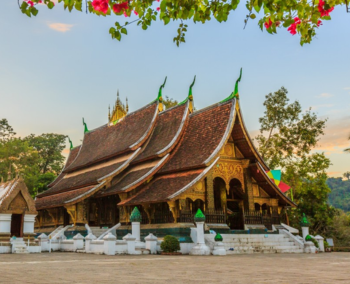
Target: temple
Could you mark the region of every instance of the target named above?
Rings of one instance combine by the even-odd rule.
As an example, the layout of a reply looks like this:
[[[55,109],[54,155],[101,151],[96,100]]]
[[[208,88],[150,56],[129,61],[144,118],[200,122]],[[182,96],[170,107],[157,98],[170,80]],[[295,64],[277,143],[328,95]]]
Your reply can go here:
[[[69,156],[62,172],[46,191],[38,195],[35,202],[38,213],[36,220],[36,232],[49,232],[60,226],[74,224],[75,228],[82,228],[87,224],[92,227],[111,227],[119,223],[123,224],[118,230],[130,230],[130,215],[134,207],[137,206],[142,215],[141,230],[154,231],[171,230],[175,233],[193,226],[193,215],[199,208],[205,213],[207,226],[218,231],[247,230],[250,225],[260,225],[270,230],[284,220],[286,207],[296,206],[277,186],[266,173],[270,170],[254,146],[245,126],[239,101],[238,80],[231,95],[220,102],[200,110],[195,110],[193,103],[192,89],[194,82],[191,84],[187,98],[177,106],[166,109],[163,104],[162,93],[165,83],[160,87],[157,99],[139,110],[129,113],[127,104],[122,104],[118,96],[117,101],[108,117],[108,123],[96,129],[90,131],[86,128],[82,144],[71,149]]]

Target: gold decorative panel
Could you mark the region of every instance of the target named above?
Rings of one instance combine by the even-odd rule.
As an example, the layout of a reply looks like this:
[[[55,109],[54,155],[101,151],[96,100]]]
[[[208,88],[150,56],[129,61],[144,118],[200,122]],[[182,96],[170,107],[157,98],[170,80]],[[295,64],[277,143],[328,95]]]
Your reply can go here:
[[[229,190],[229,184],[231,180],[235,178],[239,180],[241,183],[243,191],[245,191],[244,184],[244,178],[243,167],[240,163],[228,161],[221,161],[216,165],[214,166],[213,171],[213,178],[218,177],[222,178],[225,181],[226,185],[226,189]]]

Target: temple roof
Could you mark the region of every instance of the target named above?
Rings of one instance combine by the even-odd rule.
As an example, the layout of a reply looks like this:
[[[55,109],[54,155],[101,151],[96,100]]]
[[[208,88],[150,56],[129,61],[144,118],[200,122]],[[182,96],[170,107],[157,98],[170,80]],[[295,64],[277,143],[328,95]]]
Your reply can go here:
[[[72,148],[68,156],[67,161],[64,167],[59,175],[53,182],[48,185],[49,188],[53,186],[59,182],[65,175],[64,170],[70,166],[73,161],[74,161],[78,154],[81,146],[79,144],[79,146]]]
[[[204,167],[206,167],[219,152],[230,135],[230,130],[232,129],[235,105],[235,100],[230,100],[224,103],[220,103],[196,112],[190,115],[189,122],[183,137],[178,146],[178,150],[173,155],[168,162],[160,171],[161,174]]]
[[[188,103],[182,105],[174,107],[160,113],[155,126],[151,137],[147,145],[140,155],[135,159],[134,163],[142,161],[159,156],[163,155],[171,151],[181,137],[181,135],[185,128],[184,126],[189,114],[188,107]]]
[[[72,199],[85,193],[94,188],[94,186],[89,186],[81,188],[73,191],[64,192],[53,195],[43,197],[35,199],[35,203],[37,210],[62,206],[64,203]]]
[[[63,171],[66,172],[71,172],[73,171],[119,155],[126,152],[134,150],[141,146],[144,143],[151,133],[156,121],[158,110],[158,100],[152,103],[143,108],[127,115],[119,122],[115,125],[109,126],[107,124],[94,130],[90,131],[84,135],[84,140],[78,155],[74,162]]]

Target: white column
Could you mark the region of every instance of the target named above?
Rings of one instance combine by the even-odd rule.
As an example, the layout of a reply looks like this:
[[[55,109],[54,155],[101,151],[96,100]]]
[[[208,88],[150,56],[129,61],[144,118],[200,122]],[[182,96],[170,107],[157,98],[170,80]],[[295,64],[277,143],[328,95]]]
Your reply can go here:
[[[204,234],[204,221],[199,221],[201,222],[196,222],[197,232],[197,243],[192,249],[190,252],[190,255],[210,255],[210,251],[209,247],[205,245]]]
[[[91,246],[90,248],[91,241],[96,239],[96,235],[95,237],[92,233],[89,233],[85,238],[85,249],[86,253],[90,252],[91,250]]]
[[[140,242],[140,222],[132,222],[132,234],[136,239],[135,238],[136,242]]]
[[[80,250],[84,248],[84,237],[79,233],[73,237],[74,251]]]
[[[104,242],[104,254],[109,255],[115,255],[116,251],[116,237],[111,233],[109,233],[103,238]]]
[[[35,219],[36,215],[32,215],[26,214],[24,216],[23,230],[23,234],[25,235],[30,234],[34,234],[34,227]]]
[[[150,254],[157,254],[157,237],[155,236],[151,233],[146,237],[145,236],[146,245],[146,249],[148,249],[150,250]]]
[[[123,237],[123,240],[127,242],[127,253],[130,254],[136,254],[135,246],[135,242],[136,238],[132,235],[130,233],[128,234],[127,235]]]
[[[302,227],[302,236],[305,243],[305,239],[308,234],[309,236],[309,227]]]
[[[10,234],[11,232],[11,222],[12,214],[0,214],[0,233]]]
[[[322,236],[318,235],[314,237],[316,238],[315,239],[317,240],[319,247],[319,251],[321,252],[325,252],[324,243],[324,238]]]

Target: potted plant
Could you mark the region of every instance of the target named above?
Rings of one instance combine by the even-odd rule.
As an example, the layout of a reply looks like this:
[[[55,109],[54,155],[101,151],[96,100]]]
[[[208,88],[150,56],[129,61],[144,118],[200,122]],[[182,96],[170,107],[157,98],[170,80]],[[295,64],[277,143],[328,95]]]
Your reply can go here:
[[[180,249],[180,244],[177,238],[173,236],[169,235],[166,235],[160,246],[162,251],[161,254],[164,255],[179,255],[183,253],[177,251],[181,250]]]

